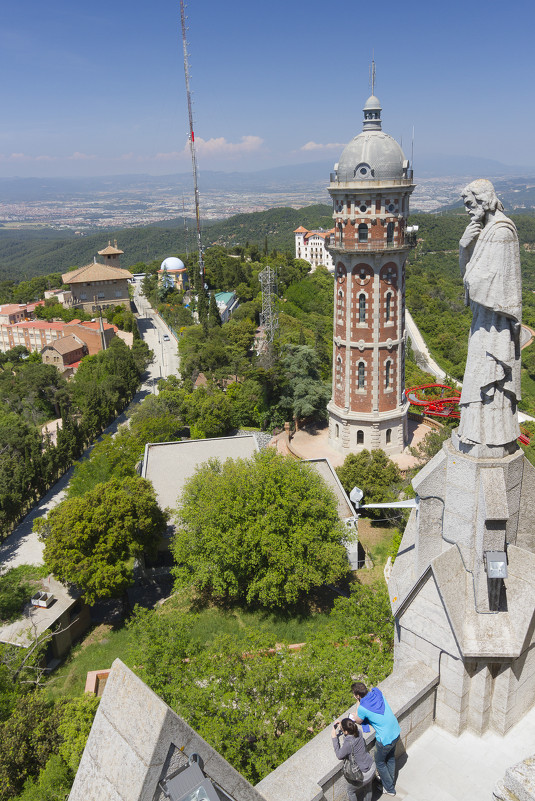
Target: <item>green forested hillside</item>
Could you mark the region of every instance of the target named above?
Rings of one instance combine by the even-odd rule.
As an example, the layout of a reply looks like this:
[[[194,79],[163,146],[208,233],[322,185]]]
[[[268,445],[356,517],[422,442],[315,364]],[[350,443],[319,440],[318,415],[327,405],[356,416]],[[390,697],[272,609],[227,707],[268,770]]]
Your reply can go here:
[[[19,280],[55,272],[65,272],[74,267],[89,263],[110,237],[115,238],[124,253],[121,265],[127,268],[139,262],[146,262],[195,249],[194,223],[189,220],[188,231],[184,231],[184,221],[180,219],[151,226],[102,231],[84,236],[77,236],[72,232],[58,232],[43,230],[0,229],[0,280]],[[230,246],[256,243],[264,249],[266,244],[269,250],[294,251],[294,230],[301,225],[310,228],[323,227],[328,228],[332,226],[331,207],[319,204],[302,209],[278,208],[256,213],[237,215],[226,220],[204,224],[203,243],[205,247],[215,244]]]
[[[434,215],[421,214],[411,217],[411,223],[419,225],[419,245],[410,255],[407,268],[406,303],[434,356],[442,367],[454,378],[462,380],[466,361],[468,337],[472,316],[470,310],[464,304],[464,292],[458,264],[458,242],[467,222],[467,216],[454,214]],[[523,288],[523,323],[535,329],[535,240],[535,215],[512,215],[519,233]],[[522,399],[521,408],[531,414],[535,413],[535,345],[522,351]]]

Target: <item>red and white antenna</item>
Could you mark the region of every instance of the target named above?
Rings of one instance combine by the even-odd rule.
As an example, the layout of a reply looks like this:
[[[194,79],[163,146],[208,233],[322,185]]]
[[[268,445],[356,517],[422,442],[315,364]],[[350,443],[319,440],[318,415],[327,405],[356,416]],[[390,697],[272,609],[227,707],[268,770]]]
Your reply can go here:
[[[197,173],[197,163],[196,156],[192,106],[190,86],[189,65],[186,34],[185,11],[184,0],[180,0],[180,7],[184,62],[184,67],[188,109],[189,123],[189,139],[192,163],[194,187],[195,212],[196,216],[198,258],[199,266],[199,272],[201,280],[201,288],[204,288],[204,266],[201,233],[199,196]]]

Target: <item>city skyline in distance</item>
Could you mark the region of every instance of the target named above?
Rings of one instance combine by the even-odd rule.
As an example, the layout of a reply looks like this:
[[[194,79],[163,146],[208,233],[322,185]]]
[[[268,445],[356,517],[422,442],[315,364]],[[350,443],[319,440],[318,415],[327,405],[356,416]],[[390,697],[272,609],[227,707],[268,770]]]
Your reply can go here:
[[[446,8],[417,1],[400,6],[387,0],[378,16],[355,5],[328,19],[318,0],[258,5],[239,0],[224,4],[210,0],[189,3],[187,11],[196,139],[200,170],[247,171],[312,161],[337,161],[344,145],[362,129],[362,108],[369,93],[368,73],[373,51],[377,67],[376,93],[383,104],[383,129],[402,143],[406,156],[411,159],[413,126],[415,162],[436,152],[450,156],[475,155],[507,164],[533,165],[531,132],[535,123],[535,109],[527,100],[534,73],[529,25],[518,26],[514,0],[505,16],[496,0],[489,0],[483,9],[454,0]],[[0,128],[0,176],[74,176],[185,172],[189,169],[188,130],[178,3],[164,0],[157,6],[119,0],[111,4],[97,0],[89,7],[69,4],[64,0],[45,7],[33,0],[22,0],[7,7],[0,37],[0,61],[5,77],[2,94],[5,113]]]

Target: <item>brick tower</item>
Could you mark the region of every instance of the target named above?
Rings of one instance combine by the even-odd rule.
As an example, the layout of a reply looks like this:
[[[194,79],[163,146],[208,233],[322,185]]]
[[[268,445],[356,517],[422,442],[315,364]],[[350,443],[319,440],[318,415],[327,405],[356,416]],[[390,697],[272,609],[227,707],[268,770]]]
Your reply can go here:
[[[410,246],[406,239],[406,225],[409,212],[409,199],[413,189],[412,172],[398,142],[382,131],[380,101],[372,94],[364,108],[363,131],[346,146],[330,178],[329,192],[333,201],[334,234],[330,237],[329,247],[335,267],[333,351],[333,390],[329,406],[329,440],[332,447],[343,453],[380,448],[391,454],[400,453],[407,443],[407,419],[408,403],[404,395],[405,311],[405,263]]]

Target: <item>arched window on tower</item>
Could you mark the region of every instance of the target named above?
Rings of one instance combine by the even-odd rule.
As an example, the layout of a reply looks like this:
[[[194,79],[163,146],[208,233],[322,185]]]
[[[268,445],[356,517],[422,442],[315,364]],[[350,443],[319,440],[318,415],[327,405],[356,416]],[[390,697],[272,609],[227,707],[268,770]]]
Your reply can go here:
[[[361,430],[357,430],[357,444],[364,444],[364,432]]]
[[[386,432],[386,443],[387,445],[391,443],[391,439],[392,431],[391,429],[387,429]]]
[[[385,322],[390,322],[392,318],[392,293],[388,292],[385,298]]]
[[[387,360],[385,366],[385,388],[387,389],[391,388],[392,384],[392,364],[390,360]]]
[[[363,293],[359,295],[359,323],[364,323],[366,320],[366,295]]]
[[[343,243],[343,228],[342,223],[339,223],[338,226],[338,235],[339,245],[342,245]]]
[[[394,227],[395,227],[393,222],[389,222],[387,225],[387,243],[392,243],[394,239]]]
[[[365,362],[358,362],[358,389],[365,389]]]
[[[361,223],[358,227],[358,238],[359,242],[367,242],[368,240],[368,227],[365,223]]]

